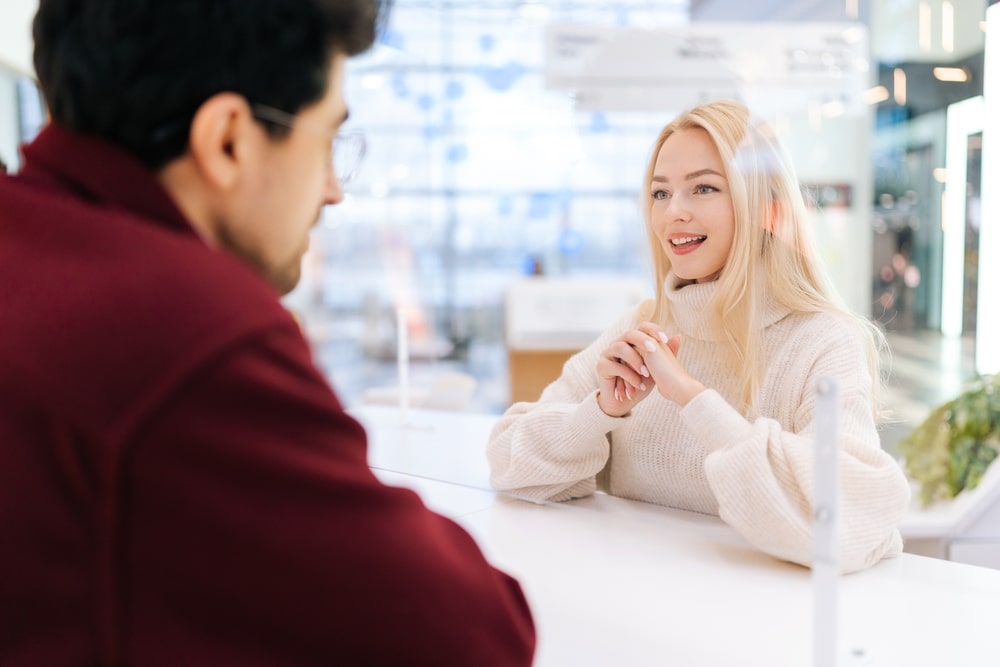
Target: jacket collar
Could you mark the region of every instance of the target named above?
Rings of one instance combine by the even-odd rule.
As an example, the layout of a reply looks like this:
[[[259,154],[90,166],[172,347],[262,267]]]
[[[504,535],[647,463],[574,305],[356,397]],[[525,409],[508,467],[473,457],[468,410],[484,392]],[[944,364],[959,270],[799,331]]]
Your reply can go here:
[[[39,134],[34,141],[23,148],[24,164],[19,174],[27,180],[43,181],[60,188],[70,189],[81,196],[98,203],[124,209],[147,219],[153,220],[176,231],[195,234],[194,229],[152,172],[132,155],[104,140],[94,137],[75,133],[51,122]]]

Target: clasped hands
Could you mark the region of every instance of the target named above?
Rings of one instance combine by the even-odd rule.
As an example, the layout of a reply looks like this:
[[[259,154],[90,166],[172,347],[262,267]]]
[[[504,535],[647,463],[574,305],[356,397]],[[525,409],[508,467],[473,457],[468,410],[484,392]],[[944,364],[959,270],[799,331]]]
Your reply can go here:
[[[623,416],[655,389],[663,396],[683,407],[692,398],[706,388],[700,382],[688,374],[677,358],[681,343],[681,336],[668,337],[661,328],[650,322],[642,322],[636,328],[625,332],[602,351],[596,366],[599,379],[598,403],[601,409],[610,416]]]

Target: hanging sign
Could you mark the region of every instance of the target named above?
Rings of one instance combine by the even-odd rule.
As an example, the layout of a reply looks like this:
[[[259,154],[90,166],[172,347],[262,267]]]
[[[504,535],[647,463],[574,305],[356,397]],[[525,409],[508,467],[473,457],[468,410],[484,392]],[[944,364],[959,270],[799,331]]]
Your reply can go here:
[[[867,29],[859,23],[698,23],[678,28],[644,29],[562,25],[551,26],[546,32],[545,59],[545,79],[547,88],[573,90],[579,110],[678,110],[712,99],[726,98],[740,100],[758,112],[819,107],[844,113],[865,110],[864,93],[868,85]]]

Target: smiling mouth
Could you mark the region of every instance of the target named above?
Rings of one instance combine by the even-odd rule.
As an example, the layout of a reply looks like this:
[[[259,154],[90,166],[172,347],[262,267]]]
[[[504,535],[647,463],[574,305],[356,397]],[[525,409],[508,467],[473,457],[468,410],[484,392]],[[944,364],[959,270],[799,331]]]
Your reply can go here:
[[[692,247],[706,240],[708,236],[700,235],[693,236],[670,239],[670,243],[673,247],[678,248]]]

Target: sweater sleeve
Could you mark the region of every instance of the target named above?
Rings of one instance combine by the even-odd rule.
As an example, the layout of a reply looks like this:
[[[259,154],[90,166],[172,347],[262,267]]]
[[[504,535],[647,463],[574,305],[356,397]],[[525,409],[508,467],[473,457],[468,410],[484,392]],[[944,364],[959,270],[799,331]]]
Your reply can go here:
[[[783,430],[778,421],[763,417],[750,422],[713,390],[702,391],[681,412],[688,427],[710,452],[705,461],[706,474],[719,506],[720,516],[758,548],[777,557],[808,566],[812,558],[812,506],[815,483],[815,437],[814,404],[816,379],[826,376],[837,379],[840,389],[840,566],[845,573],[866,568],[883,558],[898,555],[903,546],[897,527],[909,502],[910,488],[898,463],[882,450],[871,410],[871,380],[860,344],[852,345],[844,338],[826,347],[814,361],[795,415],[794,430]]]
[[[596,366],[601,351],[635,320],[630,313],[588,346],[567,361],[559,378],[547,386],[537,402],[514,403],[502,416],[491,433],[487,448],[487,456],[491,471],[491,483],[495,489],[535,502],[567,500],[592,494],[596,489],[596,476],[606,465],[610,451],[608,436],[625,419],[608,416],[598,406]]]
[[[413,491],[382,485],[367,468],[365,435],[360,425],[349,416],[309,360],[309,351],[291,324],[258,335],[210,363],[170,395],[162,408],[147,419],[126,461],[119,593],[124,610],[124,661],[130,664],[353,665],[530,665],[535,634],[529,610],[517,582],[489,564],[471,537],[457,524],[428,510]]]

